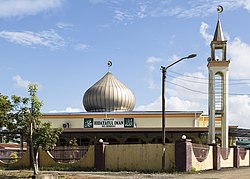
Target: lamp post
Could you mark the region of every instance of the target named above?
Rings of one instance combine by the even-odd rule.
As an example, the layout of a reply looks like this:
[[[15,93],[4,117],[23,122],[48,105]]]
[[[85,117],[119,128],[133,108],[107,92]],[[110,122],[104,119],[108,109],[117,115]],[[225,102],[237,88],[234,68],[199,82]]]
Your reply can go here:
[[[176,64],[185,59],[188,59],[193,58],[197,56],[196,54],[191,54],[191,55],[181,58],[173,63],[169,65],[166,68],[165,66],[161,66],[162,76],[162,143],[163,147],[162,160],[162,170],[164,173],[165,169],[165,140],[166,136],[165,132],[166,134],[165,127],[165,84],[167,69]]]

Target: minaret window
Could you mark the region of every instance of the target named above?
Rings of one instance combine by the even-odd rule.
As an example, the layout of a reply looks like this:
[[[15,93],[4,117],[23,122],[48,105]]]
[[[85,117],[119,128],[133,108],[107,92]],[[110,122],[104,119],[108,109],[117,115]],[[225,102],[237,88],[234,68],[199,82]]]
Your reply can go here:
[[[223,54],[222,49],[216,49],[215,52],[215,60],[218,61],[222,61],[222,52]]]
[[[221,73],[217,73],[215,76],[215,114],[217,115],[221,115],[222,113],[222,112],[223,106],[222,108],[223,102],[223,77]]]

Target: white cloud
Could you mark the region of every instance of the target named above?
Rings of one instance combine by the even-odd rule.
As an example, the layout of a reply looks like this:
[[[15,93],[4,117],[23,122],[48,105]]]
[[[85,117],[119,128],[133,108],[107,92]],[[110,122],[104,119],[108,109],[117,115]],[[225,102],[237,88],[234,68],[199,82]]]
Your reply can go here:
[[[202,21],[200,28],[200,33],[203,38],[205,41],[207,46],[209,46],[211,42],[213,39],[213,35],[210,34],[206,31],[209,29],[209,25],[207,23],[203,22]],[[224,33],[224,37],[228,42],[230,39],[230,37],[228,33],[227,32],[223,32]]]
[[[166,83],[168,87],[166,90],[167,95],[170,96],[166,103],[169,110],[195,110],[202,111],[207,114],[207,105],[208,93],[207,95],[208,87],[208,82],[207,78],[203,73],[199,72],[189,73],[185,73],[181,75],[176,74],[169,71],[167,75],[167,79]]]
[[[73,112],[83,112],[83,110],[78,108],[67,107],[65,110],[53,110],[48,112],[51,113],[58,113],[63,112],[61,113],[66,112],[70,112],[68,113]]]
[[[161,106],[162,102],[161,101],[161,96],[159,97],[154,101],[151,103],[144,105],[138,106],[136,109],[136,110],[141,111],[160,111],[162,107]]]
[[[43,86],[40,84],[36,82],[32,82],[28,80],[23,79],[20,75],[16,75],[12,77],[13,81],[15,81],[15,85],[21,88],[26,88],[24,89],[28,90],[28,86],[31,84],[37,84],[39,89],[42,89]]]
[[[82,51],[87,50],[91,47],[87,44],[77,44],[75,47],[75,49],[80,50],[84,50]]]
[[[140,5],[139,10],[137,13],[137,17],[141,19],[145,18],[147,15],[146,13],[147,7],[144,3],[143,5]]]
[[[192,0],[177,4],[170,1],[155,0],[155,1],[150,0],[138,1],[134,1],[130,2],[131,6],[127,6],[127,2],[122,0],[118,1],[96,0],[90,0],[93,4],[104,3],[108,5],[114,9],[114,19],[118,22],[122,22],[126,25],[133,22],[133,21],[143,19],[147,17],[157,17],[174,16],[180,18],[188,18],[204,16],[208,16],[212,14],[217,14],[216,7],[221,4],[227,12],[237,9],[242,8],[250,11],[250,0],[240,0],[236,1],[232,0],[223,0],[225,1],[213,0],[208,1],[200,0]]]
[[[184,6],[179,6],[172,9],[167,10],[169,11],[164,10],[160,11],[162,15],[170,15],[179,17],[184,18],[189,18],[202,16],[206,16],[217,13],[216,12],[216,7],[219,5],[221,5],[228,11],[234,10],[239,8],[243,8],[248,10],[249,12],[250,10],[250,4],[249,0],[241,0],[237,1],[231,0],[217,1],[219,0],[213,0],[205,2],[202,0],[191,0],[193,1],[188,1],[186,5]]]
[[[31,84],[31,82],[27,80],[21,79],[23,78],[19,75],[17,75],[12,78],[15,82],[17,86],[23,88],[28,89],[29,84]]]
[[[167,76],[166,87],[167,85],[166,92],[166,96],[170,96],[166,98],[166,110],[179,111],[203,111],[206,115],[207,113],[207,100],[208,96],[207,91],[208,90],[207,83],[208,81],[204,74],[200,72],[190,73],[185,73],[183,77],[170,71],[169,72]],[[161,95],[156,100],[151,103],[144,105],[138,106],[136,110],[149,111],[161,111],[162,107]]]
[[[95,4],[104,3],[106,1],[104,0],[89,0],[90,3]]]
[[[202,105],[198,102],[194,102],[187,100],[180,99],[179,97],[171,97],[167,99],[166,100],[165,108],[168,112],[169,110],[174,111],[206,111],[207,109],[206,103],[205,105]],[[142,105],[137,107],[136,110],[143,111],[161,111],[162,109],[162,102],[161,98],[163,98],[160,96],[154,101],[153,102],[146,105]]]
[[[212,35],[207,33],[207,28],[208,30],[209,26],[207,23],[203,22],[202,21],[200,28],[200,33],[205,40],[206,41],[206,45],[209,45],[212,40],[213,40],[213,36]]]
[[[53,30],[48,30],[50,31],[44,31],[36,33],[34,32],[28,31],[20,32],[2,31],[0,32],[0,36],[8,41],[13,43],[18,44],[25,46],[33,47],[34,48],[38,46],[44,46],[49,48],[53,50],[53,49],[57,49],[62,48],[65,44],[65,43],[64,39],[60,36]]]
[[[129,12],[124,11],[120,10],[115,10],[114,12],[115,16],[114,14],[114,19],[118,21],[119,22],[125,22],[124,24],[126,25],[131,22],[132,22],[132,21],[134,17],[132,16],[134,15]]]
[[[240,96],[230,96],[229,101],[229,124],[233,125],[237,125],[241,127],[248,128],[250,128],[249,117],[250,119],[250,97],[246,95],[242,95]]]
[[[177,96],[182,99],[193,101],[197,100],[198,101],[203,100],[207,100],[208,83],[208,79],[207,78],[204,74],[200,72],[190,73],[185,73],[181,76],[175,74],[170,71],[168,72],[167,78],[168,90],[165,91],[171,96]]]
[[[229,99],[229,125],[234,125],[245,128],[250,128],[249,117],[250,119],[250,97],[246,95],[239,95],[237,96],[230,96]],[[197,111],[203,111],[205,114],[207,110],[207,104],[203,104],[199,102],[195,102],[192,100],[184,100],[178,97],[171,97],[168,99],[166,99],[166,110],[179,111],[192,111],[190,110]],[[146,105],[142,105],[137,107],[136,110],[143,111],[161,111],[162,107],[161,96],[154,101],[153,102]]]
[[[148,63],[148,67],[147,78],[146,79],[148,84],[148,88],[151,89],[156,89],[158,88],[156,83],[155,82],[153,78],[153,77],[152,73],[153,74],[155,70],[155,65],[161,61],[162,61],[162,59],[157,57],[155,57],[151,56],[153,57],[149,57],[146,59],[147,65]]]
[[[148,63],[154,63],[162,61],[162,59],[157,57],[155,57],[151,56],[153,57],[148,57],[146,61]]]
[[[250,11],[250,1],[248,0],[242,0],[240,1],[242,5],[246,10]]]
[[[58,22],[56,25],[58,28],[68,30],[72,30],[74,26],[73,24],[66,23],[62,22]]]
[[[61,3],[65,0],[0,0],[0,18],[13,17],[20,17],[28,15],[34,15],[41,12],[60,7],[63,4]]]
[[[250,55],[250,44],[245,43],[240,40],[240,38],[235,38],[232,43],[229,44],[228,49],[229,54],[231,58],[230,69],[230,77],[238,79],[249,78],[250,74],[250,65],[249,61]]]
[[[172,110],[179,111],[177,110],[185,111],[189,111],[193,110],[200,111],[206,111],[207,109],[206,105],[202,105],[198,102],[194,102],[189,100],[184,100],[178,97],[169,97],[171,98],[167,99],[166,106],[167,106],[167,110]]]

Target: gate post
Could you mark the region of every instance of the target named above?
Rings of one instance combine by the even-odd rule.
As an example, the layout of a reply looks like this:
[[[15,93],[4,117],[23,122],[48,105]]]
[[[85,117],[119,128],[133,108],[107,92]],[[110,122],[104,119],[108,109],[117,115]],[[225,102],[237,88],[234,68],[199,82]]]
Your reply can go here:
[[[109,144],[108,142],[102,142],[100,141],[99,143],[95,144],[95,149],[94,164],[95,169],[100,170],[105,170],[105,146]]]
[[[192,169],[192,146],[191,139],[181,139],[181,140],[176,142],[175,145],[175,165],[176,171],[183,172],[190,172]]]
[[[220,170],[221,168],[221,163],[220,159],[221,153],[221,149],[219,145],[217,144],[211,144],[213,147],[213,170]]]
[[[233,149],[233,153],[234,151],[233,156],[233,165],[235,168],[239,168],[240,166],[240,148],[238,146],[234,146]]]

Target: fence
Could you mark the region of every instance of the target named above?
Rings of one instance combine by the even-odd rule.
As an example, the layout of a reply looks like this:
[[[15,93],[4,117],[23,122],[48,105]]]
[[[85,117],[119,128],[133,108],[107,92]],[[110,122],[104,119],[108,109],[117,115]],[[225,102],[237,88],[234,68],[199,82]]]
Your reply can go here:
[[[194,144],[192,144],[193,154],[194,152],[195,158],[198,160],[196,161],[202,162],[207,158],[210,148],[208,145]]]
[[[250,150],[240,148],[235,146],[234,147],[226,148],[222,148],[218,145],[217,144],[208,146],[193,144],[192,145],[191,140],[182,140],[177,142],[175,146],[179,149],[175,148],[175,156],[183,156],[180,158],[181,157],[175,159],[175,164],[177,172],[178,171],[183,171],[185,172],[193,170],[206,170],[210,169],[219,170],[222,168],[233,167],[238,168],[241,166],[250,166],[249,151]]]
[[[72,162],[80,160],[88,151],[89,147],[87,146],[70,147],[64,146],[66,147],[57,147],[53,150],[50,151],[50,153],[54,158],[57,162],[68,163],[72,163]]]
[[[22,158],[22,157],[26,150],[20,151],[22,150],[14,149],[3,149],[5,150],[0,150],[0,160],[5,163],[13,163],[17,161]]]
[[[163,144],[138,144],[116,145],[109,145],[105,142],[99,143],[94,146],[74,148],[57,148],[50,152],[40,151],[39,160],[39,167],[45,167],[70,166],[74,168],[82,169],[102,170],[124,171],[128,170],[137,171],[147,171],[158,172],[162,170],[162,166],[165,166],[165,171],[176,171],[187,172],[193,170],[207,170],[211,169],[218,170],[225,167],[233,167],[238,168],[242,166],[250,166],[250,155],[248,150],[237,147],[233,147],[225,149],[220,147],[219,145],[209,145],[192,144],[190,140],[187,139],[178,141],[175,143],[166,144],[163,148]],[[30,157],[29,150],[27,150],[22,158],[14,163],[8,164],[0,162],[0,166],[7,166],[30,167]],[[162,159],[163,149],[166,149],[165,154],[166,154],[164,160]],[[163,161],[166,165],[161,165]]]

